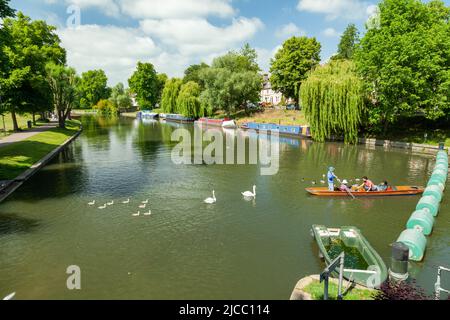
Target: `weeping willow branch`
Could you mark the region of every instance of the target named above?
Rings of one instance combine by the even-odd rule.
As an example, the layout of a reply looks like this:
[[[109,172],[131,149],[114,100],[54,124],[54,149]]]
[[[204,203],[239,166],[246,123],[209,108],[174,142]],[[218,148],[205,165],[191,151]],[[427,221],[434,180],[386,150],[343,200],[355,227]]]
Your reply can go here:
[[[302,83],[300,96],[306,117],[311,127],[311,132],[315,140],[323,142],[327,138],[333,135],[343,135],[346,143],[357,143],[358,128],[361,122],[362,113],[364,109],[363,84],[354,71],[354,64],[350,61],[332,61],[331,63],[317,68],[310,74],[307,80]]]

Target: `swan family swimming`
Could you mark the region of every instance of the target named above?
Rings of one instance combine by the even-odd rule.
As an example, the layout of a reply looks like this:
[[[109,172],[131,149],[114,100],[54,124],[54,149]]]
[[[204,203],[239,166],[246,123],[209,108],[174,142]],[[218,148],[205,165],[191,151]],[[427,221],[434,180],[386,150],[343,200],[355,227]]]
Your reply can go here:
[[[103,205],[98,207],[98,209],[103,210],[107,208],[109,206],[113,206],[115,203],[113,199],[112,201],[108,202]],[[139,204],[139,209],[145,209],[149,203],[149,199],[145,199],[147,200],[142,201],[140,205]],[[149,211],[144,213],[143,212],[143,216],[151,216],[152,214],[152,212],[149,208]],[[131,200],[129,197],[127,200],[121,202],[121,204],[130,204]],[[88,206],[94,206],[96,202],[96,200],[92,200],[94,201],[88,202]],[[141,212],[139,211],[136,213],[132,214],[132,216],[137,217],[141,216]]]

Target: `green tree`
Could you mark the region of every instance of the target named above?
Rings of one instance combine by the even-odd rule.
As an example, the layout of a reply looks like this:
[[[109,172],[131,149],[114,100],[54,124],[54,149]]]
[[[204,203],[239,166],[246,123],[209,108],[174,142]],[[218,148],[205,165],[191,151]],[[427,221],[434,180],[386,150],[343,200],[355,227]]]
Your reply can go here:
[[[167,113],[176,113],[178,112],[177,107],[177,101],[180,90],[183,83],[184,82],[180,79],[176,78],[172,78],[167,81],[164,88],[162,95],[161,102],[161,106],[164,112]]]
[[[109,99],[112,104],[116,110],[117,111],[122,112],[132,107],[132,102],[131,98],[129,94],[122,83],[118,83],[117,85],[113,87],[111,91],[111,95]],[[98,102],[97,105],[98,107]]]
[[[106,75],[103,70],[91,70],[86,72],[82,73],[81,80],[79,83],[80,101],[80,107],[84,109],[89,109],[96,105],[100,100],[109,98],[111,92],[107,85],[108,80]]]
[[[205,116],[207,112],[204,107],[200,100],[201,89],[199,84],[193,81],[191,81],[182,85],[177,100],[177,112],[187,117],[198,118]]]
[[[195,82],[200,85],[201,89],[205,88],[204,87],[204,82],[200,75],[203,69],[210,68],[208,64],[202,62],[201,64],[194,64],[190,66],[185,70],[184,74],[183,83],[187,83],[191,81]]]
[[[401,117],[409,117],[422,114],[429,119],[436,119],[449,115],[450,101],[450,40],[449,9],[442,1],[434,0],[426,3],[416,0],[384,0],[379,5],[379,16],[378,23],[370,27],[361,41],[360,47],[355,54],[355,60],[359,71],[366,83],[366,92],[371,102],[369,109],[369,123],[386,133],[389,127]]]
[[[0,0],[0,18],[13,17],[15,14],[15,10],[10,7],[9,4],[9,0]]]
[[[283,43],[282,47],[271,61],[271,66],[270,70],[271,76],[270,81],[274,90],[279,91],[285,96],[289,98],[296,99],[298,96],[298,91],[302,81],[306,79],[307,73],[320,63],[320,57],[321,45],[315,38],[301,37],[296,37],[294,36]]]
[[[113,116],[117,115],[118,111],[118,110],[117,106],[110,100],[102,99],[92,108],[95,110],[97,110],[98,113],[107,116]]]
[[[65,122],[71,111],[74,107],[78,105],[79,97],[77,87],[77,82],[80,81],[76,74],[75,69],[52,63],[46,65],[47,80],[52,94],[52,101],[55,109],[58,115],[59,125],[60,128],[65,128]]]
[[[158,82],[158,98],[157,102],[160,106],[161,103],[162,93],[164,89],[165,85],[168,80],[168,78],[167,74],[163,73],[159,74],[157,74]]]
[[[364,103],[363,84],[356,72],[355,67],[353,62],[344,60],[338,60],[316,68],[303,83],[301,89],[301,101],[304,109],[305,115],[311,127],[311,132],[315,140],[322,142],[334,134],[343,135],[346,143],[356,143],[359,125],[361,121],[361,117],[364,110]]]
[[[158,77],[153,65],[150,63],[144,63],[138,62],[136,70],[128,81],[131,92],[135,93],[137,96],[137,101],[141,110],[152,109],[158,102],[160,86],[158,79]]]
[[[59,64],[64,64],[66,59],[66,52],[60,45],[60,40],[55,32],[56,28],[47,24],[43,21],[38,20],[33,21],[28,17],[19,12],[16,18],[7,18],[3,20],[3,25],[2,32],[8,40],[0,46],[4,59],[1,70],[0,85],[2,92],[2,99],[4,106],[10,112],[12,117],[14,130],[19,130],[16,117],[16,113],[22,113],[28,111],[33,111],[42,110],[43,105],[39,105],[48,98],[48,89],[46,85],[45,67],[47,63],[52,62]]]
[[[258,72],[259,68],[256,62],[256,53],[245,46],[240,52],[231,52],[214,60],[210,68],[205,68],[201,73],[201,77],[205,84],[205,89],[201,95],[201,102],[208,108],[208,113],[212,113],[217,110],[222,110],[229,114],[239,109],[246,109],[249,103],[258,103],[262,84],[262,79]]]
[[[338,52],[335,58],[342,59],[352,59],[356,47],[359,41],[359,33],[357,27],[353,24],[349,24],[343,34],[341,38],[340,42],[338,46]]]

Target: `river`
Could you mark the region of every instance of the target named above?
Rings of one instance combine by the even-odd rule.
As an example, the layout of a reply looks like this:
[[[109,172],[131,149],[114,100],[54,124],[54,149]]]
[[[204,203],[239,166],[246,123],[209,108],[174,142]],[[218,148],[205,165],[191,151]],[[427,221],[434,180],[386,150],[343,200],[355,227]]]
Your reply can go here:
[[[171,132],[180,125],[146,122],[126,118],[108,119],[83,116],[84,132],[68,149],[33,177],[0,206],[0,297],[16,291],[16,299],[288,299],[296,281],[307,275],[320,273],[324,266],[318,255],[318,249],[310,234],[311,224],[334,226],[353,225],[359,228],[388,265],[390,260],[390,245],[400,234],[419,199],[415,196],[372,199],[318,198],[307,195],[304,188],[311,186],[312,179],[319,183],[329,164],[334,166],[339,177],[350,179],[367,175],[378,183],[385,179],[396,185],[425,185],[434,164],[433,157],[395,149],[390,151],[362,146],[349,146],[339,143],[315,143],[306,140],[284,139],[280,148],[279,173],[273,176],[261,176],[259,165],[176,165],[171,160],[171,150],[176,143],[170,141]],[[438,265],[450,266],[450,196],[448,188],[433,233],[429,239],[424,263],[413,263],[410,272],[428,292],[432,293]],[[66,286],[66,268],[75,264],[81,268],[81,290],[68,290]],[[141,201],[148,200],[151,216],[132,217]],[[240,193],[251,188],[257,184],[256,201],[244,201]],[[202,200],[210,196],[214,188],[218,200],[215,205],[205,205]],[[96,207],[113,199],[116,203],[101,211]],[[120,203],[130,197],[130,205]],[[449,276],[443,284],[450,288]],[[96,206],[87,205],[95,198]]]

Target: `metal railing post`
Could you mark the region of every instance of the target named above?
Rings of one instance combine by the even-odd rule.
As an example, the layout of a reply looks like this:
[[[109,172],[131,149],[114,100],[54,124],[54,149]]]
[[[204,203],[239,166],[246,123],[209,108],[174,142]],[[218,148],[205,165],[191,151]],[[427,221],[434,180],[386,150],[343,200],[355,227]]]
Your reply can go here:
[[[343,300],[342,293],[342,289],[343,275],[344,269],[345,255],[343,251],[340,256],[340,265],[339,276],[338,291],[338,295],[337,299],[339,300]]]

